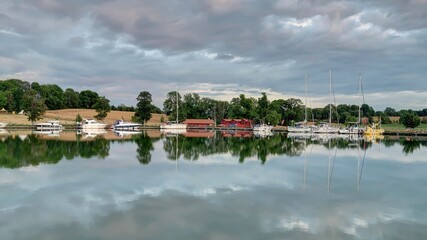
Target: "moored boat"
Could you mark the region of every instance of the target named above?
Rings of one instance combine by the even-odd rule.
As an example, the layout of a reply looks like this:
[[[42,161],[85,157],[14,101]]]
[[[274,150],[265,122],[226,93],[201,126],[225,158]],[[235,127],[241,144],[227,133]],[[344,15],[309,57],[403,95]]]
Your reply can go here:
[[[253,131],[256,132],[271,132],[271,131],[273,127],[274,126],[272,126],[265,124],[257,124],[259,125],[255,125],[253,128]]]
[[[365,128],[364,127],[360,127],[360,126],[356,124],[357,125],[352,125],[348,127],[339,129],[338,133],[339,132],[341,134],[363,134],[365,130]]]
[[[41,130],[39,131],[46,130],[62,130],[63,128],[63,126],[57,120],[54,120],[46,122],[42,123],[39,123],[35,124],[36,131],[37,130]]]
[[[142,125],[143,124],[138,123],[126,122],[122,120],[118,120],[113,124],[112,128],[115,130],[126,130],[135,131],[139,130]]]
[[[173,122],[175,121],[168,121],[170,122],[163,123],[160,125],[160,129],[186,129],[187,127],[187,125],[183,123]]]
[[[373,127],[367,126],[365,131],[364,134],[364,135],[371,136],[375,136],[382,135],[384,133],[384,129],[379,126],[380,123],[373,123],[372,126]]]
[[[8,123],[6,123],[0,122],[0,128],[2,128],[6,127]]]
[[[105,129],[107,125],[108,124],[97,122],[96,120],[90,119],[85,119],[82,123],[81,128],[84,129]]]

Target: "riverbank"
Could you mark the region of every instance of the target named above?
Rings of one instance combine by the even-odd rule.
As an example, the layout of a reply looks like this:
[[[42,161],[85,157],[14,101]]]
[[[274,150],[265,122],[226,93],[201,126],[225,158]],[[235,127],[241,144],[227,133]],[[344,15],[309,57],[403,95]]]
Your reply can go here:
[[[67,129],[75,129],[75,119],[78,114],[83,118],[89,119],[93,119],[93,116],[97,114],[95,110],[91,109],[65,109],[61,110],[51,110],[47,111],[41,120],[36,122],[37,123],[53,120],[59,120],[62,125]],[[384,135],[421,136],[427,136],[427,124],[422,124],[418,127],[414,129],[405,129],[401,124],[382,124],[385,130]],[[0,122],[8,123],[5,129],[32,129],[33,127],[30,121],[28,121],[27,116],[15,114],[0,114]],[[126,111],[111,111],[102,122],[111,125],[118,119],[122,119],[125,121],[131,121],[134,112]],[[167,117],[165,114],[152,114],[152,118],[146,123],[145,129],[158,129],[161,123],[162,116],[166,121]],[[209,130],[238,130],[249,131],[252,129],[238,129],[230,128],[210,127]],[[279,132],[287,132],[287,126],[275,126],[272,131]],[[203,130],[202,128],[197,130]]]

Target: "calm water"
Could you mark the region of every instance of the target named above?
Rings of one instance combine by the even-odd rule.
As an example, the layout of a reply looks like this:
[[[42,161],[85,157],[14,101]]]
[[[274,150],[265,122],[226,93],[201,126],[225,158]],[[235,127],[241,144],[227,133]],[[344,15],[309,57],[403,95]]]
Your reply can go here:
[[[0,239],[235,239],[427,239],[427,142],[405,138],[389,139],[374,142],[318,139],[305,140],[288,138],[284,135],[277,135],[261,138],[243,134],[248,138],[225,136],[216,132],[211,138],[199,138],[180,136],[165,136],[150,138],[145,134],[135,135],[128,139],[107,140],[103,138],[87,141],[79,136],[76,140],[61,141],[55,138],[43,138],[38,135],[3,135],[0,142]]]

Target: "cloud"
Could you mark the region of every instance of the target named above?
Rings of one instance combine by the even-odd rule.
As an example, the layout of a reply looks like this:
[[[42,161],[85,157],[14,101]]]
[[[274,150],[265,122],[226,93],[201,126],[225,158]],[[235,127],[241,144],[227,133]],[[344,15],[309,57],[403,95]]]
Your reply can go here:
[[[79,91],[86,87],[97,86],[97,90],[115,103],[135,104],[135,98],[140,91],[151,91],[157,105],[161,106],[163,97],[168,91],[179,90],[185,92],[194,91],[193,86],[208,84],[216,85],[233,83],[237,88],[231,89],[236,95],[244,88],[272,89],[283,96],[304,96],[303,77],[308,72],[313,96],[320,98],[328,94],[327,77],[328,70],[333,69],[336,91],[345,95],[353,93],[354,80],[361,71],[366,77],[366,93],[388,95],[403,91],[417,92],[423,95],[427,88],[425,57],[427,53],[427,15],[424,1],[336,1],[332,0],[314,1],[255,0],[152,1],[123,0],[71,1],[61,0],[17,1],[8,0],[0,2],[0,52],[3,58],[11,59],[0,66],[0,75],[5,76],[18,72],[40,72],[40,83],[55,83],[64,88],[72,87]],[[421,108],[420,104],[413,104],[402,98],[396,98],[389,102],[392,107],[406,101],[402,108]],[[130,94],[123,100],[123,93],[103,91],[114,87]],[[377,108],[382,108],[375,99],[367,103]],[[133,86],[126,90],[121,86]],[[227,98],[219,94],[215,98]],[[34,81],[33,77],[24,80]]]

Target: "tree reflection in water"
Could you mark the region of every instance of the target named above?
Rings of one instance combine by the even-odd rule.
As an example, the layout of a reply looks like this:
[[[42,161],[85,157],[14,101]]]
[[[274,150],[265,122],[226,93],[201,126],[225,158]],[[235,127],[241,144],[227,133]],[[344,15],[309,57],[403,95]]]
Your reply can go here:
[[[7,168],[18,168],[26,166],[34,166],[44,163],[55,164],[64,159],[71,160],[77,157],[105,159],[109,156],[110,144],[114,142],[131,142],[137,145],[136,159],[145,166],[151,162],[155,142],[161,139],[168,160],[176,161],[180,158],[191,161],[196,161],[210,155],[227,153],[236,158],[241,163],[250,158],[257,158],[261,164],[265,164],[270,156],[276,155],[283,155],[291,157],[301,156],[306,148],[316,145],[321,145],[329,149],[338,148],[336,149],[357,148],[366,149],[372,147],[375,143],[363,140],[351,141],[340,138],[333,138],[326,141],[319,138],[289,138],[284,134],[275,134],[264,138],[254,137],[223,137],[218,131],[206,138],[198,137],[187,137],[180,135],[152,138],[146,133],[135,135],[131,139],[107,140],[101,137],[88,141],[82,141],[79,137],[74,141],[46,140],[37,135],[29,135],[24,138],[16,136],[9,136],[0,140],[0,167]],[[415,152],[423,146],[427,146],[427,141],[416,138],[395,137],[395,139],[388,138],[378,143],[388,147],[399,144],[403,147],[402,151],[407,155]]]
[[[22,139],[17,136],[9,136],[2,142],[0,142],[0,166],[7,168],[18,168],[26,166],[36,166],[42,163],[56,164],[62,159],[70,160],[77,157],[86,158],[91,158],[96,157],[99,159],[104,159],[109,156],[110,142],[102,138],[97,138],[92,141],[82,142],[78,140],[76,141],[44,140],[39,135],[29,135]]]

